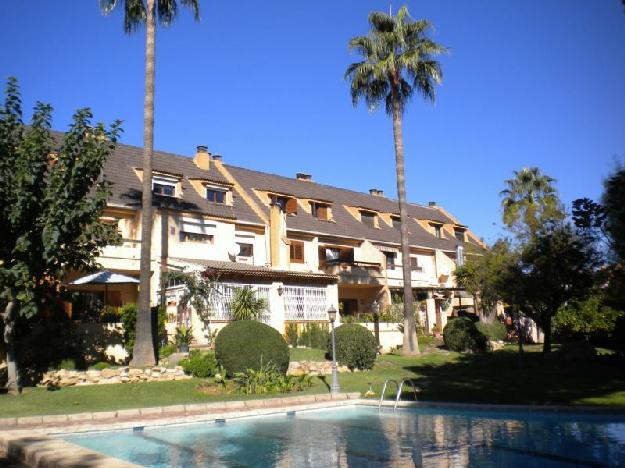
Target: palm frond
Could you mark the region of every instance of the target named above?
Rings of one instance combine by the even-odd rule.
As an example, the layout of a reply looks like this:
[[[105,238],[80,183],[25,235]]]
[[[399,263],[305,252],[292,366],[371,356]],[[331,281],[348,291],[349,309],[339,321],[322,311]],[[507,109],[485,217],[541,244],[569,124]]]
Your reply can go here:
[[[99,7],[103,14],[107,15],[111,13],[115,8],[118,0],[99,0]]]

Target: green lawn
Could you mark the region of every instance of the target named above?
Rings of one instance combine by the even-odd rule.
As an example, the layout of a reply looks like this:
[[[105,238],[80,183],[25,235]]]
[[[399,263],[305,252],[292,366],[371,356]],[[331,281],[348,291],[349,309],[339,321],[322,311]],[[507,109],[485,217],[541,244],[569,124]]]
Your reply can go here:
[[[523,368],[518,368],[518,356],[513,346],[504,350],[484,355],[464,355],[437,350],[418,357],[404,357],[396,355],[381,356],[372,371],[340,374],[340,383],[343,391],[365,392],[371,383],[374,391],[378,394],[385,379],[413,378],[422,389],[418,399],[426,400],[491,403],[521,403],[583,405],[625,405],[625,366],[615,355],[603,354],[586,363],[566,363],[555,353],[551,356],[543,356],[538,347],[528,347]],[[178,404],[224,400],[243,399],[244,395],[236,394],[213,396],[205,395],[195,391],[200,379],[184,381],[73,387],[51,392],[41,388],[27,388],[21,396],[0,395],[0,417],[42,414],[53,414]],[[329,392],[330,377],[315,379],[315,384],[307,393]],[[303,359],[304,353],[311,355],[314,351],[294,349],[291,358]],[[388,398],[393,397],[394,389],[389,386]],[[411,397],[407,392],[405,398]]]

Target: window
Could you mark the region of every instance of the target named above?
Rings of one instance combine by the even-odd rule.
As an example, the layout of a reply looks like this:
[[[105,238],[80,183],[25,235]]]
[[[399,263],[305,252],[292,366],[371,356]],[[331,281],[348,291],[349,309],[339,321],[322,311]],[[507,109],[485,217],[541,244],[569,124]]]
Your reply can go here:
[[[213,243],[213,235],[190,232],[182,231],[180,233],[180,241],[183,242],[207,243]]]
[[[290,240],[290,261],[293,263],[304,263],[304,244],[302,241],[298,241]]]
[[[159,195],[174,197],[175,197],[175,185],[173,184],[160,183],[154,182],[153,185],[153,193]]]
[[[176,186],[179,181],[173,177],[169,177],[157,175],[155,175],[152,180],[153,193],[158,195],[174,197],[176,196]]]
[[[416,257],[410,257],[411,271],[414,271],[419,272],[423,271],[423,268],[418,265],[418,258]]]
[[[454,234],[456,239],[462,242],[466,241],[465,240],[465,230],[463,229],[454,229]]]
[[[224,204],[226,200],[226,192],[227,191],[211,187],[206,187],[206,198],[207,200],[215,203]]]
[[[369,212],[363,211],[361,213],[361,219],[362,223],[369,227],[374,228],[376,228],[376,215],[377,214]]]
[[[385,257],[386,261],[386,269],[389,270],[394,270],[395,268],[396,254],[395,252],[384,252]]]
[[[401,219],[400,217],[392,216],[391,219],[393,228],[400,230],[401,228]]]
[[[439,225],[434,225],[435,236],[438,238],[442,238],[441,226]]]
[[[340,261],[341,251],[340,249],[336,248],[326,248],[325,251],[325,261],[328,263],[336,263]]]
[[[236,244],[238,244],[240,248],[238,256],[245,257],[253,257],[253,244],[249,243],[245,243],[239,242]]]
[[[295,198],[283,196],[275,195],[271,195],[270,200],[271,198],[271,204],[279,206],[281,210],[288,214],[295,215],[297,214],[297,201]]]
[[[320,220],[329,220],[329,205],[316,202],[311,202],[311,214],[316,218]]]

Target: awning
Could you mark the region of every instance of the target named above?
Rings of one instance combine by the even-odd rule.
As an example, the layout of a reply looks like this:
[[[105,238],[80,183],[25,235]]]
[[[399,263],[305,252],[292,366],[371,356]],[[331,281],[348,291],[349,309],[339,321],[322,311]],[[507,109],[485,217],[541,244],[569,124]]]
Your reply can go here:
[[[101,284],[140,284],[139,280],[133,277],[122,274],[104,270],[76,279],[68,284],[71,285]]]
[[[207,235],[214,235],[216,230],[216,225],[213,223],[206,222],[202,219],[198,218],[188,218],[184,217],[181,221],[180,231],[191,233]]]

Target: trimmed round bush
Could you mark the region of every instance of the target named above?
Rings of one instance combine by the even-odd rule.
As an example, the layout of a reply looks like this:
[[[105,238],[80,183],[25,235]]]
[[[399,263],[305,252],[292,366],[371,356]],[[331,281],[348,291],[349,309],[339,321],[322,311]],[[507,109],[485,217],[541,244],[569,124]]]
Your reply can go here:
[[[344,324],[336,328],[335,332],[336,348],[336,358],[339,364],[347,366],[350,370],[359,369],[372,369],[375,362],[377,351],[377,343],[373,334],[363,326],[353,323],[348,324]],[[330,335],[328,339],[327,354],[330,358],[332,355],[332,340]]]
[[[476,326],[471,319],[464,317],[458,317],[448,322],[443,331],[443,337],[445,346],[452,351],[461,352],[468,351],[481,352],[486,350],[487,340],[485,336],[479,332]]]
[[[495,320],[491,323],[476,322],[476,326],[478,331],[491,341],[504,341],[507,336],[507,330],[505,325],[497,320]]]
[[[289,349],[287,343],[277,330],[265,324],[251,320],[243,320],[230,323],[219,332],[215,340],[215,356],[219,364],[225,368],[227,375],[231,377],[236,373],[245,373],[249,369],[260,370],[261,366],[265,366],[269,363],[273,364],[279,372],[286,374],[289,364]]]

